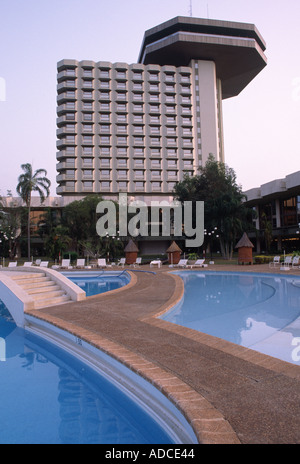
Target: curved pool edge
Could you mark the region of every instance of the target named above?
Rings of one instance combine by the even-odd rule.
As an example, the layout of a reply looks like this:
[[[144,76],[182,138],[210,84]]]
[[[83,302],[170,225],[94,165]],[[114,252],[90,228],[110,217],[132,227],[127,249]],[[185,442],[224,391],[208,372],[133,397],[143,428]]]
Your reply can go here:
[[[253,349],[241,346],[218,337],[201,332],[187,327],[181,326],[159,318],[161,316],[180,303],[184,295],[184,283],[180,276],[176,272],[199,272],[199,270],[184,269],[180,270],[169,270],[166,272],[175,279],[176,285],[174,294],[171,300],[158,311],[143,319],[143,321],[150,324],[161,328],[168,331],[206,345],[210,347],[241,359],[251,363],[271,370],[278,374],[283,374],[295,379],[300,379],[300,371],[299,366],[257,351]],[[210,270],[209,272],[227,272],[238,273],[238,271]],[[247,271],[244,274],[256,274],[261,276],[264,273]],[[282,276],[289,277],[299,277],[299,275],[291,275],[282,274]],[[271,273],[265,273],[267,277]],[[278,274],[273,274],[277,276]]]
[[[111,341],[97,335],[73,326],[72,330],[51,317],[41,317],[31,313],[25,316],[26,321],[25,330],[46,340],[56,345],[83,362],[100,374],[103,375],[136,402],[159,423],[174,442],[180,444],[198,444],[198,438],[193,426],[173,400],[173,398],[166,395],[158,382],[160,378],[173,381],[174,377],[136,354]],[[152,374],[158,375],[158,381],[153,381],[152,376],[147,375],[148,369],[152,370]],[[194,399],[189,396],[189,401]]]
[[[56,328],[67,332],[111,357],[142,378],[163,394],[175,407],[187,421],[194,433],[198,444],[241,444],[238,436],[224,416],[203,396],[173,373],[166,370],[136,353],[115,342],[74,324],[48,314],[42,314],[37,311],[30,311],[27,316],[47,323]],[[171,275],[176,282],[174,294],[162,309],[163,313],[173,306],[182,296],[184,289],[183,281],[179,276]],[[97,298],[101,301],[113,293],[129,287],[128,285],[122,288],[87,298],[87,300]],[[149,318],[142,318],[141,321],[157,325],[156,313]],[[132,285],[133,289],[137,280],[133,273]]]

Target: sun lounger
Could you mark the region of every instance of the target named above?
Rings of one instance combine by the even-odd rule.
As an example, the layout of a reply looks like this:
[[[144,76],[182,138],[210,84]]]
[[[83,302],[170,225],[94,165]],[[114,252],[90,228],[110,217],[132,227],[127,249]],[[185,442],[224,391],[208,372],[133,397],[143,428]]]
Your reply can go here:
[[[38,266],[41,267],[46,267],[47,269],[49,262],[47,261],[41,261],[40,265]]]
[[[23,265],[23,267],[31,267],[32,266],[32,262],[25,262]]]
[[[204,263],[205,261],[205,259],[198,259],[192,266],[191,264],[191,268],[196,267],[207,267],[208,265]]]
[[[275,256],[273,259],[273,261],[269,263],[269,267],[275,267],[276,265],[280,265],[280,256]]]
[[[52,269],[56,270],[59,269],[73,269],[73,266],[70,265],[70,259],[63,259],[61,265],[54,265],[53,264]]]
[[[152,267],[156,265],[159,267],[157,268],[160,268],[162,264],[161,260],[157,259],[158,260],[154,260],[150,262],[150,267]]]
[[[286,256],[282,264],[283,267],[285,268],[289,268],[290,265],[292,265],[292,256]]]
[[[124,267],[126,260],[126,258],[121,258],[117,264],[119,266],[120,264],[123,268]]]
[[[8,267],[11,268],[17,267],[17,262],[9,262]]]
[[[187,265],[188,259],[180,259],[178,263],[173,265],[175,266],[173,267],[186,267]]]
[[[85,259],[77,259],[76,268],[85,268]]]
[[[134,268],[137,264],[137,266],[141,265],[142,259],[141,257],[138,257],[135,262],[136,263],[133,263]]]
[[[292,261],[292,268],[298,268],[300,259],[300,256],[295,256]]]
[[[98,259],[97,263],[97,267],[101,267],[102,268],[107,266],[106,261],[106,259]]]

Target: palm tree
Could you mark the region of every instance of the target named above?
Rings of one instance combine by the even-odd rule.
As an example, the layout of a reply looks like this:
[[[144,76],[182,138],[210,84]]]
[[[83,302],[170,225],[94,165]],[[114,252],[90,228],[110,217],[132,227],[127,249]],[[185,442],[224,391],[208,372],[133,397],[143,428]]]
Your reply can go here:
[[[47,177],[47,171],[44,169],[38,169],[33,173],[32,165],[29,163],[26,164],[22,164],[21,167],[23,169],[24,173],[19,176],[18,180],[18,184],[16,190],[17,192],[25,203],[28,209],[28,225],[27,223],[28,231],[28,258],[30,261],[30,224],[31,202],[32,191],[37,191],[40,197],[42,204],[49,195],[50,193],[50,187],[51,183]]]

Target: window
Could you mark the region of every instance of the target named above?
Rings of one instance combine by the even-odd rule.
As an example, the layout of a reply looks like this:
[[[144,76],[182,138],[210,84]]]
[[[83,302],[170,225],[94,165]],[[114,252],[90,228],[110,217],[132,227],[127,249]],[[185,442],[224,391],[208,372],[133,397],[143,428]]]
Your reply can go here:
[[[87,88],[92,88],[93,84],[91,80],[83,80],[82,83],[82,87]]]
[[[143,144],[144,142],[144,137],[134,137],[134,143],[137,144]]]
[[[110,154],[110,148],[108,147],[100,147],[100,155],[109,156]]]
[[[117,132],[119,133],[123,133],[125,132],[126,134],[127,130],[127,126],[125,125],[118,125],[117,128]]]
[[[103,144],[109,144],[110,142],[110,137],[108,136],[100,136],[100,143]]]
[[[75,102],[66,102],[66,108],[69,109],[75,109]]]
[[[127,105],[125,104],[117,104],[117,111],[126,111],[127,109]]]
[[[155,178],[159,177],[159,179],[161,175],[160,171],[151,171],[151,178]]]
[[[86,121],[92,121],[93,117],[93,114],[91,113],[84,113],[83,116],[83,120]]]
[[[118,147],[117,150],[117,154],[123,156],[127,156],[127,148],[123,147]]]
[[[83,166],[87,166],[89,167],[93,166],[93,159],[91,158],[85,158],[83,161]]]
[[[67,69],[66,68],[66,72],[65,70],[67,76],[75,76],[76,74],[75,69],[69,69],[71,68]]]
[[[101,69],[100,72],[100,77],[103,78],[109,78],[109,70]]]
[[[100,124],[100,131],[102,132],[106,132],[106,133],[110,132],[110,125],[104,124]]]
[[[177,172],[175,171],[168,171],[168,177],[170,178],[177,177]]]
[[[83,143],[92,143],[93,141],[93,136],[89,135],[83,135],[82,138],[83,139]]]
[[[101,115],[100,113],[100,121],[109,121],[110,119],[110,115],[106,113],[102,113]]]
[[[103,111],[109,111],[110,106],[109,103],[100,103],[100,110]]]
[[[93,91],[83,91],[83,97],[81,98],[88,99],[92,99],[93,97]],[[75,93],[74,91],[74,95],[75,97]]]
[[[108,158],[105,158],[101,159],[101,166],[110,166],[110,159]]]
[[[117,161],[118,166],[125,167],[127,167],[127,159],[121,158],[120,157]]]
[[[92,69],[84,69],[83,72],[83,76],[86,77],[92,77]]]
[[[73,113],[66,113],[66,120],[75,120],[75,114]]]
[[[83,154],[85,155],[89,155],[93,153],[93,147],[83,147]]]
[[[127,142],[127,137],[125,136],[118,136],[117,139],[117,143],[120,144],[126,144]]]
[[[85,169],[84,171],[83,169],[83,176],[86,177],[92,177],[93,173],[93,171],[89,169]]]
[[[93,186],[93,182],[91,181],[83,181],[83,188],[87,190],[92,190]]]
[[[154,168],[152,167],[156,168],[160,168],[161,166],[161,161],[157,159],[153,159],[155,160],[151,160],[151,167]]]
[[[75,147],[73,147],[67,146],[66,148],[66,152],[69,154],[75,154]]]
[[[108,100],[110,98],[110,94],[109,91],[100,91],[100,95],[99,95],[101,100]]]
[[[83,107],[84,109],[88,109],[89,110],[93,108],[93,103],[91,102],[83,102]]]
[[[92,132],[93,130],[93,126],[89,124],[84,124],[83,127],[83,132]]]
[[[168,160],[168,167],[175,168],[173,167],[177,167],[177,160]]]
[[[143,190],[144,188],[144,182],[140,181],[136,182],[135,183],[135,189],[138,190]]]
[[[102,190],[106,190],[110,189],[110,182],[108,181],[103,181],[105,182],[100,182],[100,186]]]
[[[135,178],[140,178],[142,177],[143,179],[144,175],[144,171],[142,170],[136,170],[135,173]]]
[[[105,169],[101,169],[100,172],[101,179],[102,178],[109,178],[110,176],[110,170]]]

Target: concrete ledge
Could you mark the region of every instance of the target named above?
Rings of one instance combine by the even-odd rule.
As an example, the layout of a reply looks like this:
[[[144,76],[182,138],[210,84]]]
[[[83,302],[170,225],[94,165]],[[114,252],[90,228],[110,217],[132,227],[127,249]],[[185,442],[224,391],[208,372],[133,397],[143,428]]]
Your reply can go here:
[[[72,282],[66,277],[59,272],[52,269],[46,268],[42,268],[34,266],[30,267],[9,268],[5,268],[2,270],[6,272],[23,273],[43,273],[57,283],[66,293],[74,301],[82,301],[86,299],[86,293],[82,289]]]

